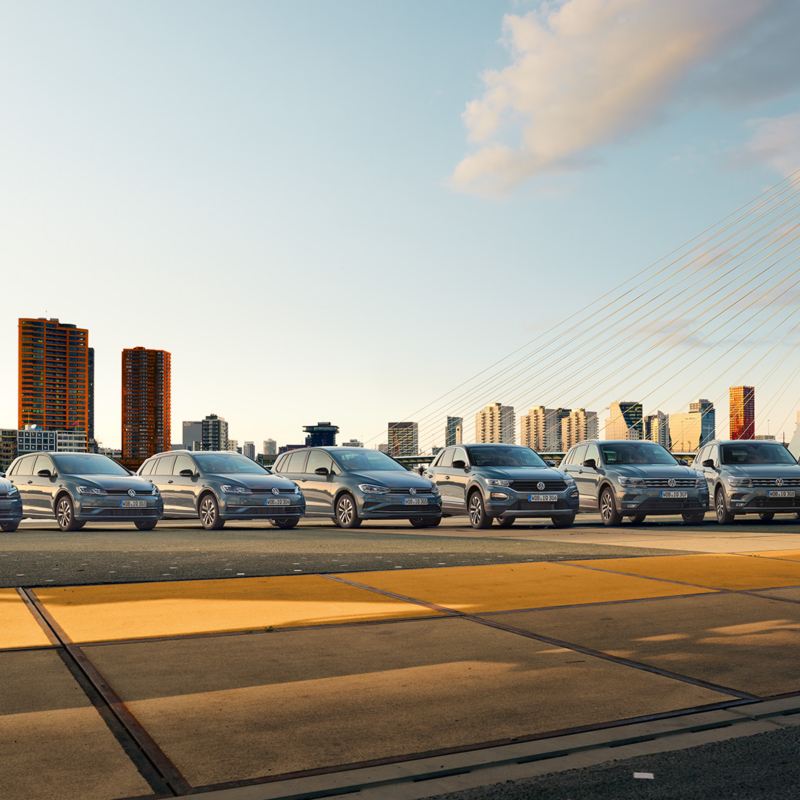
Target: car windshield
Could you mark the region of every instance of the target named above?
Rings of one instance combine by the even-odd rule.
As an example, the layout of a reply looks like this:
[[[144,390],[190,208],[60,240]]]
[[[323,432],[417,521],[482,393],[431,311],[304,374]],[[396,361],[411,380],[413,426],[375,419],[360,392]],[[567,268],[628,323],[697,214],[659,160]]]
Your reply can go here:
[[[530,448],[519,446],[482,446],[467,448],[471,466],[478,467],[546,467],[545,462]]]
[[[235,453],[192,453],[201,471],[214,474],[265,474],[266,470],[257,463],[243,455]]]
[[[797,463],[794,457],[783,445],[776,443],[765,444],[748,442],[748,443],[727,444],[721,446],[721,463],[727,465],[767,465],[771,464],[784,465],[792,465]]]
[[[678,465],[677,460],[666,450],[657,444],[644,442],[625,442],[619,443],[600,444],[600,449],[604,463],[608,466],[621,465]]]
[[[371,450],[360,448],[354,448],[350,450],[336,450],[331,453],[345,471],[393,471],[406,470],[403,466],[385,454],[377,450]]]
[[[124,467],[106,456],[98,454],[76,454],[72,455],[57,455],[52,457],[58,471],[62,474],[126,476],[130,474]]]

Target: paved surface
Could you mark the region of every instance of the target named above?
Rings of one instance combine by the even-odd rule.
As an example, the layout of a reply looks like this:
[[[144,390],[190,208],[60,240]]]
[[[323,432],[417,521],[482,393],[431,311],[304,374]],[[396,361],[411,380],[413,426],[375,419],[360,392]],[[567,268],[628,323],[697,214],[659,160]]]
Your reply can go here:
[[[3,798],[105,798],[184,794],[199,788],[223,789],[291,776],[541,738],[800,693],[800,535],[796,526],[691,529],[669,524],[656,526],[660,549],[631,546],[643,534],[627,526],[614,530],[586,528],[563,532],[539,528],[471,532],[451,525],[423,534],[383,526],[347,534],[315,526],[293,532],[225,531],[205,540],[202,532],[184,529],[137,535],[116,530],[69,534],[69,542],[83,549],[88,541],[98,562],[126,542],[150,543],[154,562],[172,560],[175,542],[210,542],[224,554],[227,535],[239,559],[257,555],[266,538],[285,547],[262,569],[285,572],[304,543],[326,564],[325,574],[214,578],[222,559],[197,562],[204,579],[154,581],[88,585],[68,578],[0,590],[0,753]],[[43,559],[49,542],[64,542],[61,533],[25,530],[2,538],[1,574],[6,583],[8,558]],[[574,794],[567,775],[552,777],[553,797],[626,796],[621,773],[599,771],[598,794]],[[424,568],[377,569],[373,547]],[[428,566],[444,550],[490,564]],[[360,571],[336,568],[346,551],[347,544],[364,556]],[[713,553],[687,552],[684,541],[695,542],[709,531]],[[507,549],[524,548],[524,556],[513,564]],[[637,798],[654,789],[637,780]],[[759,768],[770,774],[778,762],[768,759]],[[469,797],[492,797],[504,787]],[[46,768],[37,754],[47,751]]]

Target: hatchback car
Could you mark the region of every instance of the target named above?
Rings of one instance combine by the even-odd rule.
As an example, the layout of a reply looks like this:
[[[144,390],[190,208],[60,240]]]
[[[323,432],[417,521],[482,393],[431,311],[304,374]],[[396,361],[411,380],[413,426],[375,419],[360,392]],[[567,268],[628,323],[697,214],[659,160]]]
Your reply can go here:
[[[700,524],[708,507],[708,490],[702,474],[679,462],[662,446],[650,441],[624,441],[589,441],[578,444],[569,450],[560,467],[575,480],[578,488],[581,510],[600,512],[603,523],[608,526],[618,525],[625,516],[638,525],[649,515],[680,514],[686,524]]]
[[[496,518],[501,527],[510,527],[518,518],[549,518],[556,527],[568,527],[573,525],[578,507],[578,494],[575,481],[564,473],[549,466],[531,449],[524,446],[497,444],[473,444],[445,448],[435,459],[428,469],[427,475],[439,486],[445,515],[468,514],[473,528],[488,528]]]
[[[220,530],[228,520],[266,520],[283,529],[295,528],[305,511],[305,501],[297,485],[291,481],[271,474],[268,470],[242,454],[224,451],[171,451],[158,454],[143,462],[138,474],[155,485],[163,497],[165,519],[198,518],[206,530]]]
[[[717,521],[723,524],[731,523],[737,515],[757,513],[763,521],[771,521],[776,513],[790,513],[800,516],[800,466],[788,449],[778,442],[759,440],[744,440],[722,441],[718,440],[709,443],[698,452],[693,465],[702,472],[707,483],[710,496],[713,500]]]
[[[323,447],[294,450],[280,455],[274,466],[275,471],[299,483],[307,502],[307,512],[310,517],[331,517],[338,526],[344,528],[357,528],[363,520],[382,519],[392,520],[403,519],[420,528],[439,525],[442,514],[441,498],[437,487],[430,480],[410,472],[396,461],[380,451],[354,447]]]
[[[55,452],[27,454],[18,458],[10,465],[8,476],[21,494],[24,518],[55,518],[61,531],[77,531],[88,522],[132,521],[139,530],[152,530],[161,518],[163,511],[162,499],[154,486],[133,474],[112,459],[100,454]]]
[[[12,482],[4,478],[0,472],[0,530],[7,532],[11,532],[16,531],[22,518],[22,505],[19,492]]]

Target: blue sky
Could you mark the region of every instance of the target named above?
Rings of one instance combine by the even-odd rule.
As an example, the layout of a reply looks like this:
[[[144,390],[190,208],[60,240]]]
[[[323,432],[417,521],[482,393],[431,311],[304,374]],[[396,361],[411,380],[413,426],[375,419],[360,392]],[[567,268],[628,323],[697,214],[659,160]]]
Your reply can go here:
[[[796,37],[799,15],[788,2],[744,0],[729,21],[721,0],[675,2],[676,16],[664,23],[652,0],[568,0],[568,12],[595,28],[575,40],[536,2],[441,0],[426,2],[259,2],[0,3],[0,255],[4,300],[0,314],[0,426],[16,426],[16,318],[46,315],[88,327],[97,353],[97,434],[105,445],[119,444],[119,352],[126,346],[164,347],[173,353],[173,440],[179,437],[180,421],[215,412],[227,418],[236,439],[299,441],[301,426],[323,418],[339,423],[343,437],[371,438],[508,351],[551,328],[596,296],[678,245],[799,166],[793,125],[800,106]],[[612,110],[588,102],[622,81],[605,52],[618,53],[619,19],[633,19],[631,37],[707,31],[662,68],[664,79],[634,90]],[[513,109],[511,130],[489,135],[487,144],[510,149],[506,166],[493,172],[482,165],[461,180],[458,164],[486,148],[462,113],[477,100],[482,131],[510,115],[497,98],[487,99],[484,71],[495,70],[501,87],[522,84],[535,99],[530,120],[524,102]],[[515,54],[502,39],[505,15],[521,27],[532,19],[551,25],[547,46]],[[565,151],[563,122],[578,108],[591,111],[580,119],[584,137]],[[766,119],[777,128],[768,148],[754,145]],[[584,81],[557,80],[593,64]],[[789,391],[777,416],[798,402]],[[693,391],[665,411],[684,409]]]

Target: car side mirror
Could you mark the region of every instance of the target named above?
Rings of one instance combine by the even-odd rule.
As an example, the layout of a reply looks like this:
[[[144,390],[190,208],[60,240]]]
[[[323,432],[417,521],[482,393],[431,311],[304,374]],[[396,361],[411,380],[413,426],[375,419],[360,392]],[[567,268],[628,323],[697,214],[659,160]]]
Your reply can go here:
[[[707,459],[702,462],[702,466],[706,468],[713,469],[715,469],[715,463],[713,459]]]
[[[195,474],[194,470],[187,468],[183,469],[179,472],[180,477],[189,478],[194,478]]]
[[[455,459],[452,464],[453,468],[458,469],[467,469],[466,462],[460,459]]]
[[[554,467],[556,466],[556,462],[554,460],[550,459],[545,459],[545,464],[549,467]]]
[[[315,469],[315,474],[322,476],[327,476],[331,473],[330,472],[328,468],[323,466],[324,467],[319,467]]]
[[[583,461],[583,466],[587,468],[597,469],[597,463],[594,458],[590,458]]]
[[[43,478],[47,478],[49,479],[54,477],[50,470],[48,469],[42,469],[37,472],[37,476]]]

